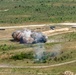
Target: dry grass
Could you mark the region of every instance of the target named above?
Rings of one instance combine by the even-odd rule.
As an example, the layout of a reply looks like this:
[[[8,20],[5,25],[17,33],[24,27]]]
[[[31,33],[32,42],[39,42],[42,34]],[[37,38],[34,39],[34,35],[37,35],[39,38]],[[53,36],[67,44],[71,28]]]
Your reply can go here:
[[[75,68],[76,63],[72,63],[74,64],[69,65],[71,66],[67,65],[56,67],[54,67],[42,69],[19,69],[13,68],[15,69],[7,68],[1,68],[0,71],[0,75],[40,75],[38,74],[45,75],[60,75],[60,73],[64,72],[66,70],[70,70],[75,72],[76,70],[76,66]],[[18,54],[22,52],[25,52],[34,51],[34,49],[30,47],[28,48],[29,47],[25,48],[27,47],[23,48],[19,49],[20,48],[16,49],[7,51],[0,51],[0,64],[16,66],[30,66],[35,65],[36,66],[40,65],[38,66],[42,65],[40,66],[44,65],[48,65],[56,63],[61,63],[59,62],[55,62],[53,61],[49,63],[34,63],[34,61],[32,60],[26,59],[20,60],[16,60],[8,59],[13,55]],[[75,41],[71,41],[69,42],[65,42],[61,43],[60,41],[59,45],[60,43],[63,47],[62,51],[63,50],[65,53],[68,49],[68,52],[73,50],[74,52],[76,49],[76,42]],[[7,29],[4,31],[0,31],[0,39],[5,38],[7,39],[8,37],[11,38],[11,33],[16,30],[18,29]],[[21,45],[17,42],[12,42],[8,39],[9,40],[2,40],[0,41],[0,45],[4,44],[18,46],[16,47],[24,46],[22,45]],[[50,51],[55,44],[58,44],[56,43],[50,43],[50,45],[47,45],[46,43],[46,47],[47,51]],[[36,29],[38,30],[39,29],[40,30],[44,31],[42,30],[45,30],[45,29],[41,28],[40,29],[35,27],[33,28],[29,28],[33,30]],[[45,26],[46,29],[47,31],[48,30],[48,26],[47,29]],[[72,60],[71,58],[70,60]]]

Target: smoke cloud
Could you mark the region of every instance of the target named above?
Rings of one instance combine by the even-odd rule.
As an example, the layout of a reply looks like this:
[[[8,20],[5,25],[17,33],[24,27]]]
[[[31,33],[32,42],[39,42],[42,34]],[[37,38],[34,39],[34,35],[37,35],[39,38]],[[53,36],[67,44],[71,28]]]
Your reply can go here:
[[[40,43],[36,44],[36,46],[34,47],[35,53],[35,61],[43,61],[44,53],[45,55],[45,50],[44,43]]]
[[[23,29],[25,30],[18,30],[12,33],[12,36],[15,40],[20,42],[21,43],[29,44],[40,43],[45,43],[47,41],[47,37],[43,34],[40,32],[38,32],[32,31],[28,29]]]
[[[51,58],[56,56],[59,55],[61,53],[62,46],[60,44],[57,44],[55,45],[51,48],[50,52],[47,51],[45,48],[45,45],[44,44],[47,41],[47,37],[40,32],[35,32],[35,31],[32,31],[28,29],[24,29],[24,30],[18,30],[12,33],[12,36],[16,41],[19,41],[20,43],[22,43],[22,44],[35,44],[35,46],[34,46],[34,52],[35,54],[34,54],[35,60],[36,62],[39,61],[39,62],[43,62],[46,61],[48,58]],[[35,43],[36,43],[36,44]]]
[[[43,43],[39,43],[34,47],[35,55],[35,62],[45,62],[48,58],[52,58],[57,56],[57,55],[61,54],[61,52],[62,46],[59,44],[54,45],[52,49],[48,52],[45,48],[44,44]]]

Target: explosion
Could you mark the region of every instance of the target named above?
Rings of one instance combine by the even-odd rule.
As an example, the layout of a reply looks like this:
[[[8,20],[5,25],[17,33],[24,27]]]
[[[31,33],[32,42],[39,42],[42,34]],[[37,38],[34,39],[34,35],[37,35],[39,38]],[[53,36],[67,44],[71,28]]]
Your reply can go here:
[[[33,46],[34,50],[34,56],[35,60],[33,61],[38,62],[44,62],[48,59],[56,56],[60,54],[61,52],[61,48],[62,48],[60,44],[53,45],[55,46],[50,50],[52,51],[48,52],[47,51],[45,48],[45,44],[44,44],[47,40],[47,38],[43,33],[29,30],[30,29],[25,29],[23,30],[18,30],[12,33],[12,38],[13,36],[14,40],[18,41],[22,44],[36,44],[34,48]]]
[[[14,40],[19,41],[21,43],[28,44],[41,43],[45,43],[47,41],[47,37],[43,34],[40,32],[38,32],[32,31],[28,29],[23,29],[25,30],[18,30],[12,33],[12,38],[13,36]]]

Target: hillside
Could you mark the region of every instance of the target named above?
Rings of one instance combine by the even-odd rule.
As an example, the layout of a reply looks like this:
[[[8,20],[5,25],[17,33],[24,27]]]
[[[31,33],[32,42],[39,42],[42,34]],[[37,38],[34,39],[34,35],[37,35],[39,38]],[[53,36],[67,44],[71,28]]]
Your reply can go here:
[[[76,22],[76,0],[0,0],[0,24],[3,24],[1,25],[6,24],[29,24],[34,23],[32,24],[41,23],[51,23],[56,22],[54,23],[63,22]]]

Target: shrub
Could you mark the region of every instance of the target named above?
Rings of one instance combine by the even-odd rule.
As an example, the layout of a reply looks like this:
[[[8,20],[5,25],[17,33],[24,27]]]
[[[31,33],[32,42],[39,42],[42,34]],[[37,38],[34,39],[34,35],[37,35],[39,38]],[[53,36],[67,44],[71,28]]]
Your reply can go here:
[[[19,54],[17,54],[11,57],[12,59],[17,60],[29,59],[33,59],[34,58],[33,53],[34,52],[23,53],[23,52]]]

